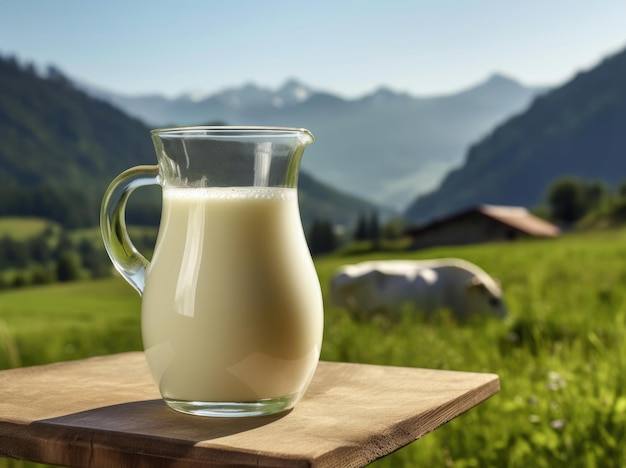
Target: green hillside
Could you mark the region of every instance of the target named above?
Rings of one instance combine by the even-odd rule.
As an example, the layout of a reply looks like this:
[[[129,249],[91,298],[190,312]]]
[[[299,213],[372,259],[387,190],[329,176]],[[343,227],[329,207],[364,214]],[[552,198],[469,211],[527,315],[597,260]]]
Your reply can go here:
[[[527,111],[507,121],[470,149],[465,164],[449,174],[437,190],[416,200],[407,210],[406,216],[413,221],[423,221],[431,217],[444,215],[477,203],[518,205],[532,207],[543,201],[550,183],[562,175],[575,175],[584,179],[597,179],[613,185],[626,178],[626,50],[606,59],[596,67],[577,76],[563,86],[537,98]]]
[[[140,121],[125,114],[111,105],[88,96],[78,89],[60,72],[52,67],[44,78],[31,67],[21,65],[14,59],[0,59],[0,216],[38,216],[56,221],[70,228],[97,225],[100,201],[105,188],[114,177],[126,168],[140,164],[154,164],[156,160],[148,128]],[[356,218],[359,212],[373,209],[372,205],[334,190],[303,175],[301,187],[303,221],[309,222],[318,217],[344,222]],[[158,190],[142,190],[143,194],[132,197],[129,206],[129,217],[139,223],[158,222],[159,204]]]
[[[7,236],[17,240],[22,240],[31,238],[41,234],[47,229],[51,229],[53,230],[59,227],[45,219],[30,217],[0,217],[0,238]]]
[[[34,70],[21,67],[15,60],[0,60],[0,194],[0,215],[28,215],[43,216],[73,227],[96,224],[98,219],[97,207],[104,189],[113,176],[131,165],[153,162],[153,150],[145,127],[139,120],[128,117],[108,104],[97,101],[76,90],[62,74],[53,69],[45,79],[37,75]]]

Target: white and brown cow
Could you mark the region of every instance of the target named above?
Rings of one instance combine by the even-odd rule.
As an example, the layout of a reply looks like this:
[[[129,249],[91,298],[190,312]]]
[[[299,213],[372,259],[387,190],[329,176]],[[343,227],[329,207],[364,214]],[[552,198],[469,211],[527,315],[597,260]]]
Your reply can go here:
[[[331,296],[334,304],[351,310],[363,316],[398,313],[408,304],[418,310],[430,313],[443,309],[448,309],[456,319],[465,319],[477,313],[486,313],[505,318],[506,312],[502,290],[497,282],[483,270],[476,265],[461,259],[449,258],[428,260],[397,260],[369,261],[340,267],[331,278]]]

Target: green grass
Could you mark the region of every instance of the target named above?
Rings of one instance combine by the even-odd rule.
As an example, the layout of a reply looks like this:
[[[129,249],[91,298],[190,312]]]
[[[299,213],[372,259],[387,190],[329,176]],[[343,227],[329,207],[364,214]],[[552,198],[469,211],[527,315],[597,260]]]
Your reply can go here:
[[[17,240],[26,240],[41,234],[44,230],[50,227],[56,231],[59,229],[57,223],[42,218],[16,217],[0,217],[0,238],[7,236]]]
[[[618,467],[626,464],[626,232],[622,229],[565,236],[556,240],[431,249],[423,251],[329,256],[315,259],[326,302],[323,359],[345,361],[497,373],[501,378],[502,392],[423,438],[373,464],[377,467],[413,466],[496,467]],[[118,278],[0,293],[0,366],[36,364],[140,348],[139,327],[139,299],[132,289]],[[445,313],[431,320],[410,311],[395,319],[377,318],[367,322],[354,319],[343,309],[330,306],[327,283],[334,269],[341,264],[376,258],[427,258],[456,256],[475,262],[501,281],[511,316],[505,321],[483,316],[466,323],[456,323]]]
[[[79,282],[7,291],[0,294],[0,336],[4,335],[5,339],[0,341],[0,367],[12,367],[16,365],[33,365],[128,350],[141,350],[139,296],[118,277],[103,280]]]
[[[44,218],[30,217],[14,217],[6,216],[0,218],[0,238],[7,236],[19,241],[27,240],[44,232],[46,229],[51,228],[54,234],[58,235],[62,228],[55,222]],[[103,244],[99,226],[98,227],[84,228],[70,231],[70,238],[77,243],[84,239],[98,245]],[[139,241],[144,237],[156,237],[157,227],[141,226],[130,225],[128,229],[131,239]]]

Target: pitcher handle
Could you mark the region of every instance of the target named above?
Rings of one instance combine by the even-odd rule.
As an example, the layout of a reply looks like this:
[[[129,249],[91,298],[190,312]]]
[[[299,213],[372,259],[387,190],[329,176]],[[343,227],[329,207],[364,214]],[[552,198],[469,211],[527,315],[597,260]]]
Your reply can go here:
[[[146,268],[149,266],[149,262],[134,246],[127,231],[125,217],[126,203],[131,193],[138,187],[159,184],[158,166],[145,165],[131,168],[123,172],[110,183],[104,195],[101,207],[100,218],[101,232],[105,248],[113,264],[123,277],[141,296],[144,288]]]

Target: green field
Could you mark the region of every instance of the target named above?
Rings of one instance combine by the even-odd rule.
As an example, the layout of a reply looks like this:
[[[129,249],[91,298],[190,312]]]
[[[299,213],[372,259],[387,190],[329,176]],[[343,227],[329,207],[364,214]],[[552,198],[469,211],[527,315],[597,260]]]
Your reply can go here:
[[[41,218],[31,217],[33,218],[23,217],[0,217],[0,238],[8,236],[18,240],[28,239],[37,236],[49,228],[56,231],[60,228],[57,223]]]
[[[427,250],[416,252],[374,253],[355,256],[331,256],[315,259],[326,300],[323,360],[333,360],[497,373],[501,380],[501,392],[435,432],[375,463],[374,466],[527,467],[625,467],[626,461],[626,229],[575,234],[551,241],[533,241]],[[120,279],[101,280],[0,292],[0,367],[37,364],[141,348],[139,325],[139,297]],[[456,323],[445,313],[429,320],[412,311],[394,319],[377,318],[369,322],[357,321],[344,310],[328,305],[327,284],[333,270],[340,264],[375,258],[428,258],[455,256],[475,262],[502,282],[511,318],[505,321],[483,316],[467,323]]]

